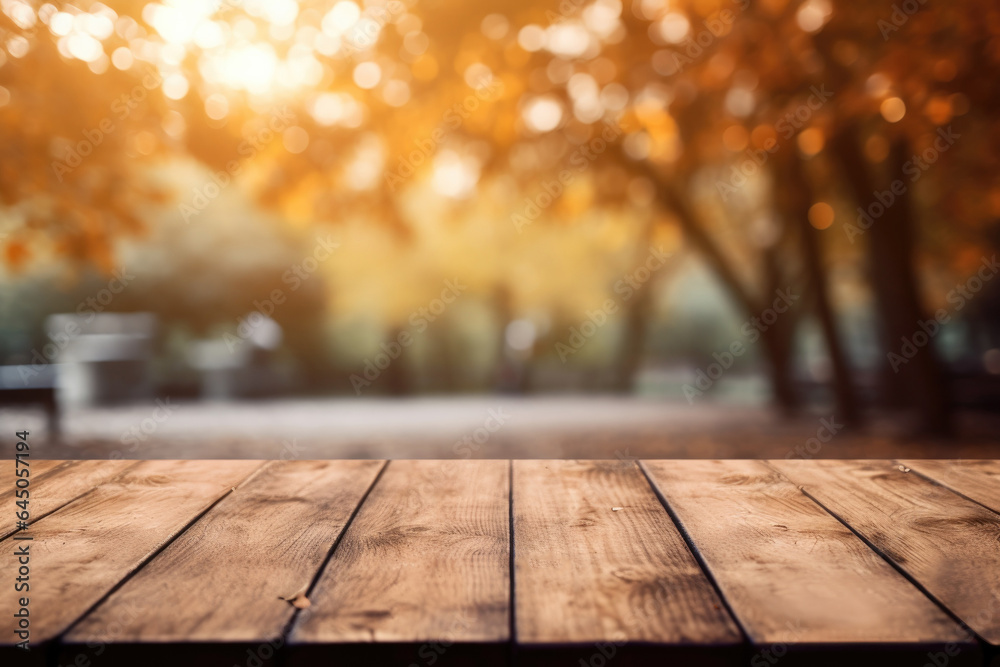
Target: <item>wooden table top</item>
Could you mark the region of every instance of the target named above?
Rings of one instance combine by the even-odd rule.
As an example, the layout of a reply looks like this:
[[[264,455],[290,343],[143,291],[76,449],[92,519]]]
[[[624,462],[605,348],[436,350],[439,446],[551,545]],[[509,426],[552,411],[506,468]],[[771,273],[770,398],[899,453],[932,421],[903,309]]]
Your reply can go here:
[[[671,460],[619,461],[516,460],[274,461],[38,461],[30,465],[30,524],[18,529],[12,492],[0,517],[4,556],[0,557],[0,653],[4,664],[121,665],[335,665],[670,665],[1000,665],[1000,461]],[[29,597],[31,652],[16,649],[18,595]],[[20,566],[15,552],[28,546],[31,592],[13,592]],[[3,490],[16,488],[13,463],[0,472]]]

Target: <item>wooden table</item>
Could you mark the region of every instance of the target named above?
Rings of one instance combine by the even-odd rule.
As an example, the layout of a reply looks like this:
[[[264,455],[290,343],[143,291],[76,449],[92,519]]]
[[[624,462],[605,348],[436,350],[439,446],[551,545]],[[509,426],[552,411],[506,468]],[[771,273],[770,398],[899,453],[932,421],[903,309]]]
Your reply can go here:
[[[12,506],[0,513],[3,664],[93,665],[367,665],[697,665],[1000,665],[1000,461],[673,461],[466,460],[462,461],[227,461],[34,461],[31,467],[30,526],[17,532]],[[30,544],[30,653],[14,649],[16,548]],[[0,475],[4,490],[15,486],[12,463]]]

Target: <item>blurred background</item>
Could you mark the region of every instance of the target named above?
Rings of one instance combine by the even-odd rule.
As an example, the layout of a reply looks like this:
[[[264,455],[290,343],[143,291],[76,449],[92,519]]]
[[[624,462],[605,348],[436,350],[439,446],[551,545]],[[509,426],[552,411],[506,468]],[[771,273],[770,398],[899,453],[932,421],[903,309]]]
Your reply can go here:
[[[50,457],[671,457],[997,456],[1000,401],[1000,44],[1000,6],[986,0],[946,3],[813,0],[520,0],[461,2],[442,0],[192,0],[76,2],[0,0],[0,421],[8,432],[28,428]]]

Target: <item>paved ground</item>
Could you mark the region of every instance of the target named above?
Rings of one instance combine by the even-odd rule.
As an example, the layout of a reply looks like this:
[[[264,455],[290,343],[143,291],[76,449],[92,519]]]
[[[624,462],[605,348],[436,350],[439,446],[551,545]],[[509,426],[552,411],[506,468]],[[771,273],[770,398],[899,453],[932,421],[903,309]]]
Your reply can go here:
[[[0,434],[28,428],[43,458],[466,458],[611,458],[620,457],[699,458],[801,457],[842,458],[912,457],[977,458],[1000,456],[1000,416],[962,415],[960,437],[954,441],[916,440],[904,436],[906,425],[878,418],[861,433],[838,428],[836,416],[816,414],[789,421],[778,419],[766,410],[705,404],[695,405],[619,397],[533,397],[481,396],[477,397],[392,400],[320,399],[230,403],[169,403],[68,411],[64,418],[64,434],[60,442],[51,441],[45,433],[43,414],[29,410],[0,410]]]

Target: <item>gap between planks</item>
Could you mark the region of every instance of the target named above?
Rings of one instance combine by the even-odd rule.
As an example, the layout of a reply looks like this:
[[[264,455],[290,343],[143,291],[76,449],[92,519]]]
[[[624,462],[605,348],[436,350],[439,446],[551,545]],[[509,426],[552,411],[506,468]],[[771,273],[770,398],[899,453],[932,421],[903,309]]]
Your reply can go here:
[[[816,460],[807,464],[801,461],[770,462],[778,471],[796,484],[904,575],[918,588],[960,622],[966,634],[984,640],[995,647],[1000,643],[1000,551],[995,547],[1000,530],[1000,518],[996,513],[925,477],[907,472],[908,468],[883,460]]]
[[[515,462],[507,461],[508,490],[507,498],[509,597],[508,629],[509,635],[508,643],[511,653],[511,660],[515,656],[514,652],[518,647],[518,643],[515,589],[517,547],[515,541],[515,505],[517,501],[515,494],[514,474]],[[639,463],[646,484],[683,538],[685,545],[697,562],[698,566],[713,587],[732,618],[746,637],[746,632],[739,620],[739,616],[734,612],[727,597],[720,593],[721,589],[703,555],[680,519],[652,479],[644,461]],[[307,595],[312,595],[323,574],[327,570],[348,530],[366,503],[370,494],[375,490],[390,463],[382,464],[375,478],[370,484],[332,545],[323,562],[316,572],[308,588]],[[197,522],[228,496],[231,492],[227,491],[209,507],[193,519],[154,553],[147,558],[102,598],[95,603],[79,620],[86,617],[92,611],[109,598],[148,564],[182,536]],[[873,551],[893,564],[891,560],[876,547],[866,540],[845,521],[811,495],[803,487],[798,487],[799,492],[806,498],[862,539]],[[304,614],[296,610],[285,627],[282,636],[287,637]],[[264,464],[248,476],[239,486],[244,485],[266,468],[268,464]],[[39,476],[39,483],[54,470],[50,470]],[[74,502],[80,497],[67,501],[66,505]],[[958,495],[965,495],[946,487]],[[910,465],[920,465],[917,461]],[[905,572],[903,574],[913,581]],[[75,627],[76,622],[69,627]]]
[[[63,637],[62,662],[71,665],[86,648],[100,642],[102,631],[117,622],[118,632],[101,659],[118,664],[150,664],[149,645],[170,645],[164,663],[212,664],[243,663],[248,651],[273,653],[283,646],[291,624],[311,612],[307,605],[315,581],[353,516],[385,467],[385,461],[276,461],[239,486],[239,492],[225,496]],[[267,577],[254,576],[266,571]]]
[[[261,461],[220,462],[216,461],[147,461],[136,465],[112,481],[95,488],[37,522],[30,531],[45,557],[33,562],[31,599],[36,606],[49,608],[50,615],[38,617],[32,624],[32,641],[41,643],[59,636],[94,609],[107,595],[117,589],[154,557],[171,541],[222,497],[262,467]],[[6,616],[0,623],[4,643],[10,647],[13,630]],[[14,559],[0,563],[0,572],[6,577]],[[143,524],[136,523],[136,513],[146,511]],[[204,477],[216,477],[215,482],[206,482]],[[219,481],[221,464],[225,472]]]
[[[30,485],[30,513],[29,526],[73,502],[107,482],[112,482],[138,463],[134,461],[123,461],[81,460],[77,461],[54,461],[48,462],[56,465],[45,467],[41,473],[29,475]],[[17,532],[15,516],[4,513],[4,519],[0,519],[0,541],[7,539]],[[6,475],[0,483],[0,488],[6,488]],[[15,481],[13,475],[9,475],[12,489]],[[54,492],[60,495],[54,497],[50,494]]]
[[[417,656],[447,641],[447,652],[435,655],[436,664],[455,663],[506,664],[509,639],[509,466],[508,460],[444,461],[404,460],[391,462],[359,510],[318,579],[311,598],[310,615],[295,622],[289,635],[288,664],[312,665],[329,657],[332,648],[342,660],[409,664]]]

